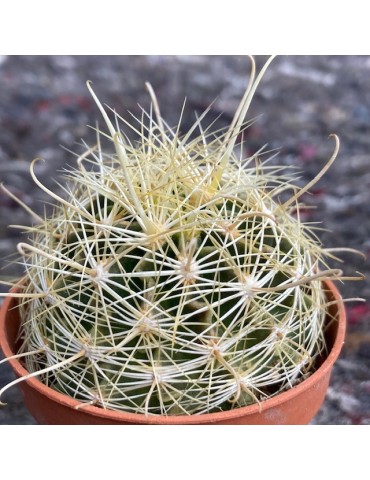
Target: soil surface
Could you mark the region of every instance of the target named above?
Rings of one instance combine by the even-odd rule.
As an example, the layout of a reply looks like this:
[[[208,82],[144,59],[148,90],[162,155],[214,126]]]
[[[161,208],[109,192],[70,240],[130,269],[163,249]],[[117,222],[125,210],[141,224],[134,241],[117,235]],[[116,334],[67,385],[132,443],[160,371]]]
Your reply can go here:
[[[75,162],[75,156],[69,151],[82,152],[81,138],[89,144],[94,144],[94,132],[88,125],[95,126],[99,114],[86,88],[86,81],[90,79],[99,98],[127,119],[141,115],[140,105],[148,110],[150,101],[144,85],[147,80],[152,84],[160,103],[162,115],[171,126],[176,125],[186,96],[181,130],[185,133],[195,120],[194,112],[201,113],[213,102],[206,124],[215,121],[215,128],[227,126],[231,121],[249,77],[249,59],[239,56],[1,56],[0,64],[0,179],[10,191],[37,212],[43,214],[46,197],[34,184],[29,174],[30,163],[36,156],[46,159],[37,166],[37,175],[48,188],[58,191],[58,171]],[[349,247],[370,254],[370,56],[281,56],[274,60],[261,83],[247,116],[256,120],[246,133],[246,153],[252,153],[264,145],[280,151],[274,162],[288,166],[295,165],[301,173],[299,183],[303,185],[312,179],[331,155],[335,142],[327,137],[334,132],[340,137],[341,147],[337,160],[327,173],[304,198],[307,208],[301,211],[306,222],[320,222],[318,235],[326,247]],[[339,285],[344,298],[362,297],[366,302],[347,302],[348,324],[346,342],[339,360],[335,366],[326,400],[312,424],[370,424],[370,286],[366,280],[359,282],[349,281]],[[0,262],[5,267],[0,273],[2,279],[21,276],[22,266],[15,264],[8,266],[8,261],[17,258],[16,243],[24,238],[18,229],[6,228],[9,224],[30,225],[30,216],[16,203],[0,190]],[[15,388],[8,391],[3,400],[9,404],[0,410],[0,424],[34,424],[33,420],[25,409],[19,391]],[[341,267],[349,276],[358,270],[369,277],[369,261],[350,253],[341,255],[345,262]],[[5,364],[0,366],[0,387],[14,377]],[[256,57],[260,67],[267,57]]]

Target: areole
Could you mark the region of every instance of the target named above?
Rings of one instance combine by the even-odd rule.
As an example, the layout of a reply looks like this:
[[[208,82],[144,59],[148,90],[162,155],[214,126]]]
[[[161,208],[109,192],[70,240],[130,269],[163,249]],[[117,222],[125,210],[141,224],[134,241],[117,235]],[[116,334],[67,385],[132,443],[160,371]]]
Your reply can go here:
[[[124,424],[182,425],[189,424],[249,424],[253,425],[274,424],[306,424],[310,422],[321,406],[325,396],[333,366],[340,353],[344,341],[346,325],[345,309],[342,298],[332,281],[327,280],[323,283],[327,294],[329,317],[333,319],[329,321],[326,330],[326,337],[328,348],[328,354],[314,373],[297,385],[288,390],[260,403],[223,412],[194,415],[168,416],[135,414],[108,410],[79,402],[48,387],[35,377],[19,382],[26,406],[39,424],[99,424],[103,425]],[[19,325],[19,319],[15,298],[7,297],[3,304],[0,317],[0,346],[16,376],[23,377],[28,373],[19,360],[10,358],[17,353],[17,340]]]

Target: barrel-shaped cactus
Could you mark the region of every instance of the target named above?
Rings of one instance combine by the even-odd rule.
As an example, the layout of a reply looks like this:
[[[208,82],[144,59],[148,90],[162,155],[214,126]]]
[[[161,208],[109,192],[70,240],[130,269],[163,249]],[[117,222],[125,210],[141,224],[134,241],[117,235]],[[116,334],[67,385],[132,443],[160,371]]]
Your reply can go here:
[[[119,128],[128,123],[112,112],[113,122],[89,86],[108,128],[107,132],[98,131],[97,144],[80,157],[77,169],[64,173],[68,183],[63,199],[41,185],[32,166],[31,173],[35,181],[56,200],[54,213],[31,228],[31,242],[18,245],[25,260],[26,272],[21,289],[22,349],[27,369],[49,386],[86,403],[109,409],[148,414],[174,415],[207,413],[255,403],[281,392],[303,379],[313,371],[316,359],[325,349],[323,327],[327,312],[322,280],[340,273],[325,266],[325,254],[314,234],[299,219],[298,198],[306,188],[299,190],[281,168],[264,165],[257,154],[245,159],[235,153],[236,138],[244,127],[245,113],[267,63],[255,80],[253,71],[247,91],[229,129],[225,132],[212,134],[200,128],[202,116],[187,135],[181,136],[165,124],[150,86],[154,112],[130,127],[138,133],[139,141],[133,145]],[[102,148],[102,141],[113,144],[114,149]],[[198,126],[201,134],[193,135]]]

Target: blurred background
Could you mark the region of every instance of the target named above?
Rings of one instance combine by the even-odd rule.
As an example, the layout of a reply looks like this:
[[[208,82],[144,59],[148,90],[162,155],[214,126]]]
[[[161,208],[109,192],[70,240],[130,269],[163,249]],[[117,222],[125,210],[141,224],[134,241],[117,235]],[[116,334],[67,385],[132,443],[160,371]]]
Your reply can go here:
[[[61,170],[68,165],[74,165],[75,157],[69,150],[79,153],[83,152],[82,139],[92,146],[95,140],[92,128],[100,116],[86,88],[86,80],[92,80],[94,89],[101,101],[114,108],[128,120],[141,113],[140,106],[149,109],[150,100],[145,88],[146,80],[151,83],[158,97],[162,115],[171,126],[177,125],[186,98],[181,130],[184,134],[195,119],[194,112],[201,113],[213,102],[205,124],[216,121],[215,128],[227,126],[231,121],[249,78],[249,60],[243,56],[0,56],[0,182],[35,211],[43,214],[46,195],[35,186],[29,174],[30,162],[37,156],[47,160],[37,165],[37,175],[49,189],[60,191],[56,181]],[[319,237],[327,247],[349,247],[370,254],[370,56],[279,56],[273,61],[259,87],[248,114],[255,122],[246,133],[246,156],[265,145],[280,152],[274,162],[288,166],[296,166],[301,173],[300,184],[305,185],[321,169],[333,151],[334,143],[328,136],[334,132],[340,137],[341,147],[337,160],[328,172],[303,199],[308,207],[301,212],[305,222],[320,222]],[[340,288],[344,298],[363,297],[365,303],[347,302],[348,322],[346,342],[339,361],[335,366],[326,400],[312,424],[370,424],[370,283],[366,280],[359,282],[345,282]],[[20,229],[7,229],[8,224],[30,225],[29,214],[0,190],[0,276],[2,281],[22,275],[22,266],[7,263],[17,258],[15,244],[23,239]],[[0,424],[34,424],[26,410],[16,387],[3,396],[8,405],[0,410]],[[352,275],[357,269],[369,277],[369,262],[356,255],[343,254],[345,273]],[[0,365],[0,387],[13,378],[7,365]],[[257,66],[261,66],[268,57],[256,56]]]

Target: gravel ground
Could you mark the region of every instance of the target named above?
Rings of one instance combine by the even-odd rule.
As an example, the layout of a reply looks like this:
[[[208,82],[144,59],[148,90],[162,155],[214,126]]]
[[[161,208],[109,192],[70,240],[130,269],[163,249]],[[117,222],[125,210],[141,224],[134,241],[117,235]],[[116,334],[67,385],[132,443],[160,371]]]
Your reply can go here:
[[[43,157],[47,162],[38,166],[38,175],[45,185],[56,190],[57,171],[74,162],[74,156],[66,149],[81,152],[81,137],[89,143],[94,143],[94,132],[86,125],[95,125],[98,112],[89,96],[85,83],[89,79],[93,81],[95,91],[104,102],[115,107],[120,114],[129,119],[128,109],[134,115],[141,115],[138,104],[148,109],[149,99],[144,87],[145,80],[151,82],[159,98],[162,114],[170,125],[177,124],[183,101],[187,98],[182,125],[183,132],[194,122],[194,111],[201,112],[214,100],[213,107],[208,119],[221,127],[229,124],[248,79],[248,60],[239,56],[2,56],[0,62],[0,180],[16,195],[38,212],[43,212],[45,196],[34,185],[28,173],[30,162],[35,157]],[[267,143],[270,149],[280,149],[277,163],[298,166],[301,173],[301,183],[306,183],[318,172],[333,151],[333,141],[328,139],[329,133],[337,133],[341,140],[341,148],[337,162],[304,199],[308,207],[303,213],[305,221],[321,222],[320,237],[327,247],[345,246],[358,249],[368,255],[370,251],[370,134],[370,56],[281,56],[274,60],[261,84],[251,107],[249,117],[257,120],[247,133],[247,148],[251,153]],[[312,424],[370,424],[370,285],[366,280],[362,282],[347,282],[340,287],[344,298],[359,297],[366,299],[364,303],[347,303],[348,327],[345,347],[334,369],[326,401]],[[6,228],[9,223],[27,225],[31,219],[16,203],[0,192],[0,255],[2,265],[6,266],[21,236],[18,230]],[[0,424],[33,424],[33,420],[25,410],[17,389],[7,392],[8,407],[0,409]],[[357,270],[369,276],[369,263],[353,255],[346,255],[344,270],[351,274]],[[2,278],[21,275],[21,267],[12,265],[1,271]],[[6,365],[0,366],[0,386],[13,376]],[[260,66],[267,57],[257,57]]]

